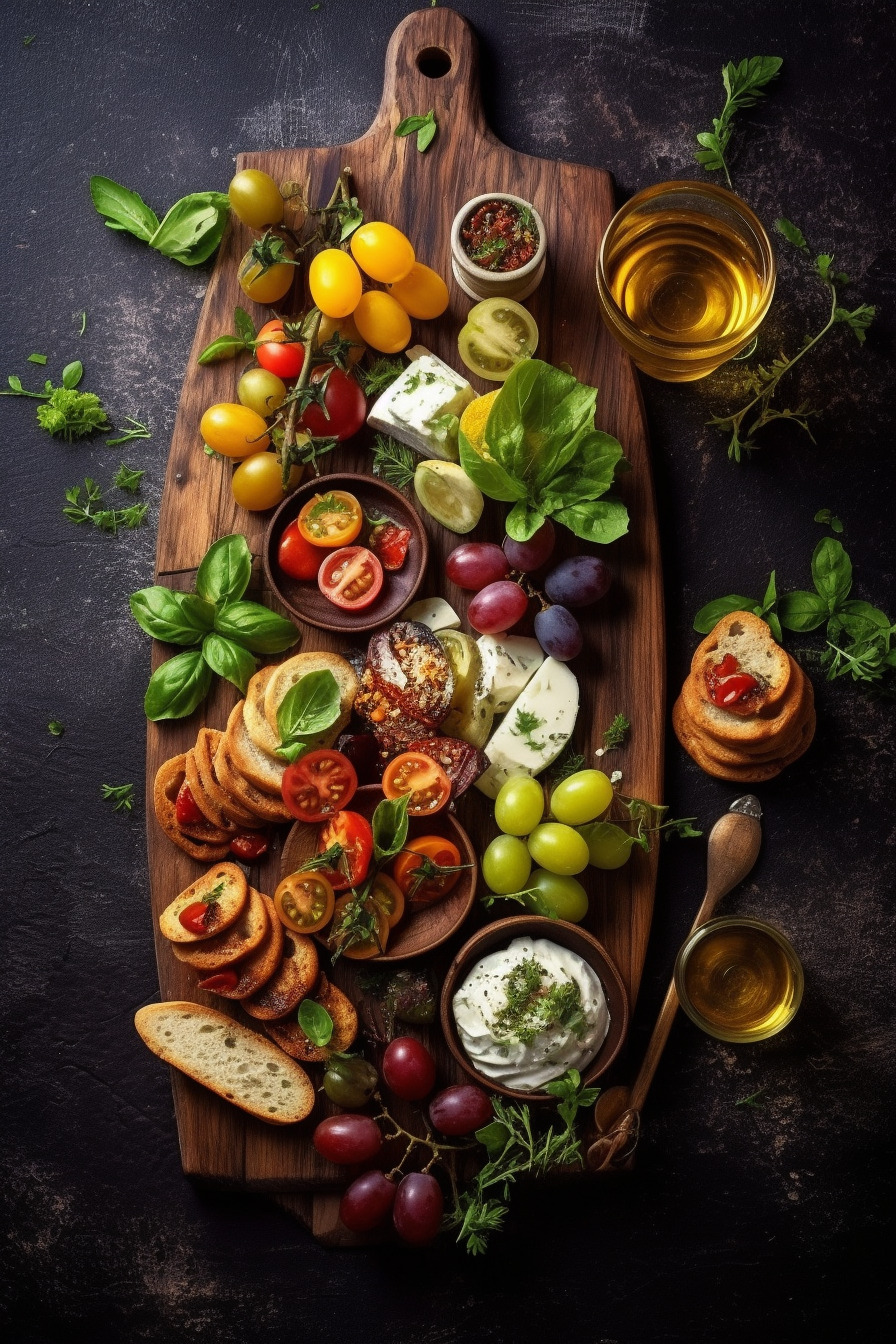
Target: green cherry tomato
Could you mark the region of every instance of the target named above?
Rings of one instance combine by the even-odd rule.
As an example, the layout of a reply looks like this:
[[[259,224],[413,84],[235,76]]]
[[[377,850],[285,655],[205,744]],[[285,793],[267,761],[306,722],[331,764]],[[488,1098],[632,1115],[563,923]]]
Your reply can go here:
[[[287,391],[285,384],[277,375],[260,367],[247,370],[240,379],[237,391],[239,402],[265,418],[273,416],[286,397]]]
[[[267,424],[264,419],[253,410],[238,403],[219,403],[211,407],[203,414],[200,424],[200,433],[205,443],[216,452],[234,459],[242,459],[267,449],[270,441]]]
[[[267,173],[256,169],[246,169],[237,173],[231,181],[228,190],[231,207],[239,219],[250,227],[259,230],[281,222],[284,211],[284,202],[276,183]]]
[[[551,813],[559,822],[574,826],[590,822],[602,815],[613,799],[613,787],[607,775],[597,769],[588,769],[574,773],[559,783],[552,792],[550,801]]]
[[[544,811],[544,796],[542,786],[534,779],[528,776],[519,776],[507,780],[501,788],[495,801],[495,819],[500,830],[506,834],[517,836],[527,835],[541,822]]]
[[[547,822],[535,827],[528,838],[529,852],[536,863],[553,873],[563,875],[574,875],[582,871],[589,863],[589,848],[583,836],[569,826],[555,822]]]
[[[370,1063],[359,1056],[344,1056],[337,1054],[328,1060],[323,1080],[323,1088],[329,1099],[339,1106],[349,1109],[358,1109],[366,1104],[376,1089],[379,1080],[376,1068]]]
[[[276,455],[271,452],[254,453],[240,463],[233,475],[231,483],[233,496],[236,503],[249,511],[263,511],[274,507],[283,501],[285,494],[282,484],[282,468]],[[294,466],[290,473],[289,489],[295,488],[301,481],[303,470],[302,466]]]
[[[490,891],[498,895],[521,891],[527,886],[531,867],[531,857],[524,841],[512,835],[504,834],[492,840],[482,857],[482,872],[483,878]]]
[[[588,911],[589,905],[588,897],[584,887],[575,877],[559,875],[539,867],[531,874],[526,883],[526,887],[536,889],[542,900],[558,918],[569,922],[578,923],[584,919]]]
[[[587,845],[590,864],[602,870],[614,870],[622,867],[629,860],[632,847],[632,837],[619,827],[609,822],[595,822],[583,828],[581,834]]]

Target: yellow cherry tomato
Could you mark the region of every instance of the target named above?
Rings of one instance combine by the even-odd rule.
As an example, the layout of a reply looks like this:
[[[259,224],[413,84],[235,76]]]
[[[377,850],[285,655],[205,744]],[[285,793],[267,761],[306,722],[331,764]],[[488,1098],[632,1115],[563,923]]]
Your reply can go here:
[[[268,449],[270,441],[267,424],[264,419],[253,410],[238,403],[219,403],[209,408],[201,418],[200,433],[205,443],[216,452],[234,459],[243,459]]]
[[[256,169],[246,169],[237,173],[231,181],[228,190],[231,207],[239,219],[252,228],[261,229],[280,223],[284,212],[284,201],[274,179],[264,172]]]
[[[260,367],[248,369],[241,377],[236,391],[241,404],[248,407],[263,417],[273,416],[285,399],[287,392],[284,382],[274,373]]]
[[[395,353],[404,349],[411,340],[411,323],[407,313],[391,295],[379,290],[371,290],[363,294],[353,315],[358,329],[364,341],[378,351],[385,353]]]
[[[423,320],[436,318],[446,310],[449,302],[449,291],[442,277],[429,267],[416,261],[407,276],[389,286],[389,291],[411,317]]]
[[[259,304],[274,304],[285,296],[292,284],[295,267],[288,263],[277,262],[266,268],[254,258],[251,248],[243,258],[239,268],[238,276],[240,287],[247,296]]]
[[[335,319],[326,315],[322,315],[317,341],[318,347],[323,347],[336,335],[341,336],[343,340],[348,341],[351,345],[345,357],[346,362],[349,367],[356,365],[364,355],[366,348],[355,323],[353,314],[339,319]]]
[[[343,318],[353,313],[362,295],[362,279],[357,266],[349,255],[337,248],[327,248],[313,258],[309,268],[309,285],[313,301],[324,315],[334,318]]]
[[[415,262],[414,249],[406,236],[391,225],[383,222],[372,222],[361,226],[351,235],[350,246],[355,260],[364,272],[373,279],[382,283],[392,284],[403,279],[411,270]]]
[[[238,505],[250,511],[261,511],[270,509],[281,503],[288,492],[300,483],[303,475],[303,466],[292,466],[287,491],[283,491],[281,463],[273,452],[254,453],[242,461],[235,471],[231,481],[233,498]],[[297,436],[297,440],[307,436]]]

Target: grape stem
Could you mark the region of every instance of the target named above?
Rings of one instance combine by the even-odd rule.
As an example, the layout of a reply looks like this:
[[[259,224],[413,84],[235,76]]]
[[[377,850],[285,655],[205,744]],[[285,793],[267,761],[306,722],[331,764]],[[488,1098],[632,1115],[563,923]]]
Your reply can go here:
[[[422,1169],[425,1175],[439,1161],[450,1172],[450,1167],[441,1156],[445,1152],[465,1152],[474,1147],[473,1143],[461,1145],[443,1143],[435,1139],[432,1130],[424,1118],[426,1137],[413,1134],[402,1126],[389,1111],[380,1093],[375,1091],[374,1098],[382,1108],[373,1119],[383,1121],[392,1127],[392,1132],[384,1133],[384,1137],[388,1141],[405,1138],[408,1143],[405,1152],[396,1166],[386,1173],[387,1180],[403,1174],[404,1166],[416,1147],[429,1148],[431,1155],[428,1162]]]

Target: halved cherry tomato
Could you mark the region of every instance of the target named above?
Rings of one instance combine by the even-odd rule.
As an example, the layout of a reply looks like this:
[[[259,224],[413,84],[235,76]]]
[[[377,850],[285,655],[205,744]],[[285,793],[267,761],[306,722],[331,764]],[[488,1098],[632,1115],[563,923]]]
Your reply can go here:
[[[404,563],[412,536],[410,529],[402,527],[392,521],[374,526],[368,539],[368,545],[380,561],[384,569],[391,571],[400,570]]]
[[[304,348],[300,342],[289,340],[283,320],[275,319],[264,324],[257,334],[256,359],[261,367],[272,372],[285,381],[298,377],[304,361]]]
[[[198,901],[190,904],[181,911],[178,918],[182,926],[190,932],[199,935],[206,933],[206,922],[210,903]]]
[[[226,969],[197,982],[200,989],[215,992],[226,992],[234,989],[239,982],[239,973],[232,969]]]
[[[342,955],[350,959],[366,959],[380,955],[385,950],[388,940],[390,928],[385,911],[377,904],[368,898],[364,905],[364,910],[372,916],[376,925],[376,930],[342,947]],[[332,925],[327,941],[329,947],[334,950],[340,946],[341,940],[338,934],[339,925],[347,906],[355,898],[348,892],[336,901]]]
[[[379,560],[370,550],[361,546],[347,546],[334,551],[321,564],[318,576],[318,587],[323,595],[340,608],[352,611],[362,610],[372,604],[380,593],[383,581],[383,570]]]
[[[444,872],[431,877],[420,878],[422,861],[426,859],[439,868],[457,868],[461,863],[460,851],[452,842],[441,836],[428,835],[411,840],[398,856],[392,866],[394,880],[404,895],[418,904],[429,904],[440,899],[455,887],[460,878],[460,872]]]
[[[302,580],[311,580],[316,579],[321,563],[321,549],[313,545],[303,537],[299,530],[297,521],[293,520],[284,530],[278,548],[278,564],[285,573],[294,578]]]
[[[327,378],[323,407],[312,402],[298,419],[298,428],[313,436],[337,439],[341,442],[355,435],[365,423],[367,412],[367,400],[359,383],[354,377],[332,366],[319,366],[311,373],[311,383],[316,384]]]
[[[320,749],[311,752],[289,765],[284,772],[281,785],[283,800],[289,810],[298,820],[309,823],[320,822],[348,806],[358,787],[358,778],[353,765],[341,752],[330,749]]]
[[[451,793],[451,785],[448,775],[437,762],[422,752],[413,751],[400,754],[389,763],[383,775],[382,785],[385,798],[394,799],[406,794],[411,794],[408,810],[409,815],[416,816],[429,815],[438,811],[448,803]]]
[[[230,841],[230,853],[237,857],[246,861],[251,861],[257,859],[267,852],[269,843],[267,834],[259,832],[240,833]]]
[[[405,908],[405,901],[404,894],[395,881],[383,873],[378,873],[375,878],[369,898],[381,909],[386,916],[390,929],[394,927],[403,916]]]
[[[327,878],[316,872],[303,873],[299,872],[287,876],[278,886],[275,892],[274,901],[279,919],[289,929],[304,934],[314,933],[325,927],[333,916],[335,897],[333,888]]]
[[[306,541],[319,548],[335,548],[349,545],[359,535],[363,522],[363,511],[357,498],[348,491],[332,490],[323,495],[315,494],[303,505],[297,520],[299,532]]]
[[[319,835],[318,852],[322,853],[335,844],[341,845],[343,852],[339,862],[339,871],[324,869],[324,874],[336,892],[358,884],[366,876],[373,853],[373,836],[370,822],[360,813],[349,811],[339,811],[321,828]]]
[[[196,803],[188,783],[184,781],[177,795],[175,806],[176,820],[180,825],[201,823],[207,820]]]

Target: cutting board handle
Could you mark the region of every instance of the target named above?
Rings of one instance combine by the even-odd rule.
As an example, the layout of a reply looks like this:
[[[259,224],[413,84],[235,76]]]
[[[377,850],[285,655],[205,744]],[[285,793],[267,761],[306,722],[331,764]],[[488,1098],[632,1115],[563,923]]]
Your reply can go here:
[[[450,142],[458,127],[466,139],[472,129],[476,135],[489,136],[480,99],[478,41],[469,22],[454,10],[439,6],[415,11],[406,17],[393,32],[386,52],[383,93],[379,110],[370,132],[393,131],[404,117],[423,114],[434,108],[439,133],[427,155]],[[409,153],[417,153],[414,135],[400,141]]]

